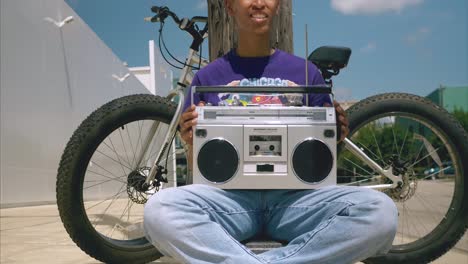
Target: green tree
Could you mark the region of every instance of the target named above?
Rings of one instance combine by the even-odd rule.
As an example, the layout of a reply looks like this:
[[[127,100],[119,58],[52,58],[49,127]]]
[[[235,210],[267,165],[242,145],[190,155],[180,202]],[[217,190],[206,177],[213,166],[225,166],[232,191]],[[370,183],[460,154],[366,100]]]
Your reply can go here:
[[[455,108],[455,109],[452,113],[454,116],[461,124],[465,130],[466,131],[468,131],[468,111],[464,111],[464,110],[459,108]]]

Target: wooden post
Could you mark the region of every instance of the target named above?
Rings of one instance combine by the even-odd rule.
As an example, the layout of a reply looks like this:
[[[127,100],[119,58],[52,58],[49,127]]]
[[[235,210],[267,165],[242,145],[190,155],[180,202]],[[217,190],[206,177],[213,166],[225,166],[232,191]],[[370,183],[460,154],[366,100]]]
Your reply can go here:
[[[224,6],[224,0],[208,0],[209,45],[209,57],[211,61],[223,55],[236,46],[237,38],[234,33],[235,31],[235,24],[232,18],[228,16]],[[287,52],[293,53],[292,13],[292,0],[280,0],[280,11],[273,22],[273,29],[270,37],[271,45]]]

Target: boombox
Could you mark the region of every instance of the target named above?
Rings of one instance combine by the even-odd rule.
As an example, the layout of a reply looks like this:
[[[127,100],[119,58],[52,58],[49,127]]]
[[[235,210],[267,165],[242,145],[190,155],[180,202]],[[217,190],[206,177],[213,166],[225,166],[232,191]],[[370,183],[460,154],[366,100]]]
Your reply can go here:
[[[318,107],[300,106],[296,104],[288,106],[247,104],[246,105],[206,106],[197,107],[198,121],[193,130],[193,183],[210,185],[225,189],[313,189],[336,184],[336,148],[337,138],[335,110],[333,107]],[[312,89],[327,92],[317,87],[195,87],[194,92],[233,92],[266,93],[270,92],[307,93]]]

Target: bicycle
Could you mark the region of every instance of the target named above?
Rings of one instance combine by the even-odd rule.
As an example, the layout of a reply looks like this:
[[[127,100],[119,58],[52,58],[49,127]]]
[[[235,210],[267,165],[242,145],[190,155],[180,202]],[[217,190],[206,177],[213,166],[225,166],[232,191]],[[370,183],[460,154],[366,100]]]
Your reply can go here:
[[[176,138],[177,126],[185,99],[184,88],[190,85],[194,70],[208,64],[201,56],[200,47],[207,35],[208,25],[206,17],[180,18],[168,8],[155,6],[151,10],[156,14],[150,21],[160,23],[159,47],[167,48],[162,40],[162,32],[165,20],[169,17],[183,30],[189,33],[193,39],[186,62],[179,62],[184,66],[177,87],[167,98],[147,94],[131,95],[116,99],[95,110],[78,127],[67,144],[61,159],[57,179],[57,201],[61,219],[69,235],[78,246],[90,256],[104,262],[126,262],[139,263],[148,262],[163,256],[145,238],[142,226],[143,205],[150,196],[161,189],[190,183],[190,170],[186,168],[186,147]],[[390,93],[372,96],[357,103],[347,110],[351,133],[339,147],[337,183],[379,189],[391,197],[396,203],[400,213],[398,232],[390,252],[385,256],[366,260],[367,263],[426,263],[439,257],[449,250],[463,235],[468,224],[468,181],[465,176],[468,169],[468,134],[448,112],[424,98],[415,95],[400,93]],[[351,50],[324,47],[316,50],[307,58],[318,66],[327,82],[332,86],[331,78],[346,66]],[[450,164],[454,174],[443,174],[450,168],[439,166],[438,179],[424,169],[443,164]],[[421,217],[421,207],[430,213]],[[198,22],[205,23],[203,30],[197,27]]]

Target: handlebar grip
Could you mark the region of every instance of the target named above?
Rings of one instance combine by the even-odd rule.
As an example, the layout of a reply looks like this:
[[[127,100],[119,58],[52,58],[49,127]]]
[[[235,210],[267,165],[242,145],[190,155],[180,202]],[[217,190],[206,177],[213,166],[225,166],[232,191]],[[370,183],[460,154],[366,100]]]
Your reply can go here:
[[[159,13],[160,9],[162,8],[157,6],[152,6],[151,9],[151,11],[155,13]]]
[[[156,15],[152,17],[145,17],[144,20],[146,22],[150,22],[152,23],[159,22],[161,21],[159,17],[159,15]]]
[[[152,22],[158,22],[158,21],[162,22],[169,16],[171,16],[177,24],[180,24],[180,20],[179,19],[175,13],[171,12],[169,8],[165,6],[163,7],[156,6],[152,6],[151,9],[152,12],[156,13],[156,14],[155,18],[154,16]],[[159,19],[154,19],[157,17],[159,17]]]
[[[195,16],[194,17],[193,16],[191,20],[192,22],[196,22],[207,23],[208,21],[208,17],[200,16]]]
[[[163,14],[167,15],[172,13],[169,9],[168,7],[164,6],[165,7],[152,6],[151,9],[151,11],[157,14],[163,15],[161,14]]]

